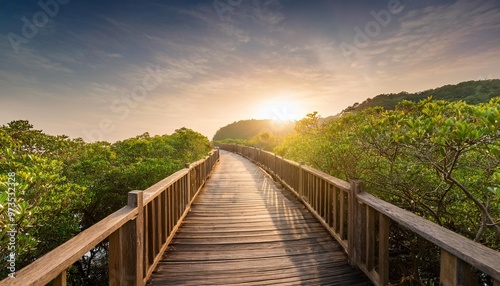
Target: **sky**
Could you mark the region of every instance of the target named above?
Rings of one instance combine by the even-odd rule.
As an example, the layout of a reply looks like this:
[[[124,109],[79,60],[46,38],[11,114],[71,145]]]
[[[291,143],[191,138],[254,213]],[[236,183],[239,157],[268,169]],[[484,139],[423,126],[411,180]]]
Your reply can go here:
[[[305,0],[195,0],[170,1],[150,0],[109,0],[103,1],[61,0],[20,1],[0,0],[0,126],[14,120],[29,120],[34,127],[49,134],[81,138],[88,142],[101,141],[116,142],[148,132],[152,135],[169,134],[184,126],[211,138],[219,128],[238,120],[255,119],[297,120],[314,111],[325,117],[337,114],[350,105],[382,93],[415,92],[471,80],[500,78],[500,0],[421,0],[365,0],[361,1]]]

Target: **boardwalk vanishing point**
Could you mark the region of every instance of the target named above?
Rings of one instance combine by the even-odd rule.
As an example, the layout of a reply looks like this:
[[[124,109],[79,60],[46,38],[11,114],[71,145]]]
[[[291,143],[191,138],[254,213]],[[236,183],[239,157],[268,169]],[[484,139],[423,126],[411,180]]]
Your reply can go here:
[[[191,209],[158,265],[149,282],[150,285],[372,285],[361,271],[350,266],[347,257],[342,248],[321,225],[294,196],[281,188],[260,168],[243,157],[221,150],[221,159],[193,204]]]

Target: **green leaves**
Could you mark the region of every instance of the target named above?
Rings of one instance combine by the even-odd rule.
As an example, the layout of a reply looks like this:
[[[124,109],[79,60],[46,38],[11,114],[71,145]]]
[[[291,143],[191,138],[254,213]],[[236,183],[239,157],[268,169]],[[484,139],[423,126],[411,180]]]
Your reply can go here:
[[[473,239],[482,224],[482,216],[487,214],[496,220],[500,220],[500,197],[498,196],[500,183],[500,98],[496,98],[485,104],[471,105],[461,101],[449,102],[428,98],[418,103],[406,101],[400,103],[395,110],[368,109],[355,113],[347,113],[320,126],[313,132],[302,132],[288,138],[275,150],[285,157],[308,164],[343,179],[360,178],[364,180],[372,192],[391,202],[431,219]],[[493,239],[484,242],[491,247],[500,248],[500,241]]]

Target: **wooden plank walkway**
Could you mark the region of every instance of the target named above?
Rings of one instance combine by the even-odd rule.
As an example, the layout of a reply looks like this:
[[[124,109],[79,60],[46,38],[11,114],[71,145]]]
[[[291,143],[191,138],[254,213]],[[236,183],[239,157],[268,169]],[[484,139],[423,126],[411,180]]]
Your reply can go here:
[[[193,206],[151,278],[148,285],[372,285],[360,270],[351,268],[347,261],[347,256],[338,244],[296,198],[279,188],[267,174],[254,164],[238,155],[221,150],[221,159]]]

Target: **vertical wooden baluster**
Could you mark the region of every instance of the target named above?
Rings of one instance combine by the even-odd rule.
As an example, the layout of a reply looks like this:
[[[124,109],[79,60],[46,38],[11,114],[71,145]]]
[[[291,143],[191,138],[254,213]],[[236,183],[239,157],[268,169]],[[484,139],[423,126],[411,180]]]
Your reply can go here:
[[[345,230],[346,216],[345,218],[346,209],[345,198],[347,194],[342,190],[340,190],[339,196],[340,194],[339,211],[339,233],[342,240],[346,238],[345,234]],[[350,213],[350,206],[347,211],[349,215]],[[349,232],[347,236],[349,240]],[[349,217],[348,217],[348,219],[353,219]]]
[[[366,257],[366,266],[368,271],[372,271],[374,269],[375,253],[375,239],[376,235],[375,230],[375,210],[370,207],[367,206],[366,219],[367,226],[366,229],[366,251],[365,249]]]
[[[350,192],[348,198],[348,252],[350,261],[355,265],[361,262],[360,259],[360,254],[361,246],[356,244],[362,243],[359,236],[359,229],[363,227],[357,219],[363,219],[358,217],[360,213],[362,213],[361,207],[359,206],[357,198],[357,194],[361,192],[362,188],[361,181],[357,180],[352,180],[351,185]]]
[[[62,272],[61,272],[58,277],[56,277],[53,281],[53,286],[66,286],[67,284],[67,272],[66,270]]]
[[[338,191],[337,187],[333,186],[332,212],[333,216],[333,225],[334,231],[338,234],[340,234],[339,230],[338,219],[339,214],[338,213],[338,198],[337,193],[338,195]]]
[[[470,266],[452,254],[441,248],[440,277],[440,285],[444,286],[459,285],[477,285],[473,278],[472,270],[471,270]]]
[[[379,213],[379,240],[378,267],[379,281],[379,285],[385,285],[389,283],[389,246],[390,224],[390,219],[382,213]]]

